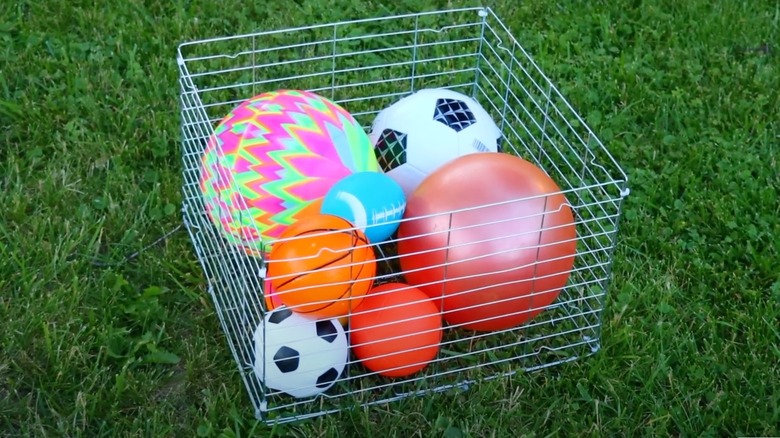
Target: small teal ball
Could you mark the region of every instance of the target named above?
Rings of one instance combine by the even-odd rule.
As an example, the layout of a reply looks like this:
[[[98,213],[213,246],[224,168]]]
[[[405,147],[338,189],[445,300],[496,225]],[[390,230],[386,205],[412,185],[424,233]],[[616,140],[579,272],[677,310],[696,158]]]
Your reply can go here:
[[[370,243],[375,244],[388,240],[397,230],[406,208],[406,198],[400,185],[385,173],[370,171],[363,171],[351,174],[341,179],[333,185],[324,197],[321,208],[322,213],[342,217],[364,232]]]

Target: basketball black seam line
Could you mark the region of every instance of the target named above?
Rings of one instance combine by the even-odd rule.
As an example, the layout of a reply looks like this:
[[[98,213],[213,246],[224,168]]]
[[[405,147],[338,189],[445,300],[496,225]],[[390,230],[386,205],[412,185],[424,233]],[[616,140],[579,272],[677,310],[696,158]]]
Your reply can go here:
[[[339,231],[333,234],[341,234],[347,232],[333,229],[316,229],[314,230],[310,230],[297,235],[294,237],[306,236],[306,235],[320,231]],[[341,257],[330,261],[321,266],[311,269],[310,271],[321,269],[333,263],[342,259],[348,255],[345,255]],[[295,280],[304,274],[303,273],[298,275],[287,280],[278,286],[277,289],[282,287]],[[291,241],[286,241],[279,244],[281,246]]]
[[[315,309],[307,311],[298,311],[298,313],[307,314],[320,311],[325,309],[330,306],[334,304],[334,302],[338,301],[345,297],[350,291],[353,285],[354,279],[347,284],[345,289],[343,293],[332,302],[326,302],[322,307]],[[365,261],[362,263],[360,263],[360,270],[355,278],[359,278],[366,263]],[[359,239],[362,240],[367,243],[366,239]],[[366,250],[370,250],[370,248],[366,248]],[[357,233],[353,233],[354,236]],[[354,253],[354,250],[351,252]]]
[[[334,304],[334,302],[339,301],[345,297],[349,293],[353,286],[354,280],[347,284],[345,289],[343,293],[332,302],[328,302],[322,307],[313,310],[307,311],[298,311],[302,314],[307,314],[323,310],[330,306]],[[365,263],[360,263],[360,269],[356,277],[359,277],[362,272]]]
[[[334,259],[318,267],[316,267],[304,273],[302,273],[286,281],[276,288],[278,293],[284,293],[284,291],[279,291],[280,288],[288,284],[309,273],[329,266],[344,259],[354,253],[354,248],[355,244],[353,242],[353,249],[348,252],[343,256],[337,259]],[[298,311],[298,313],[310,313],[325,309],[333,303],[326,303],[323,307],[308,311]],[[349,284],[345,292],[335,300],[341,300],[349,289]],[[353,241],[357,235],[354,230],[349,232],[353,237]],[[365,243],[367,243],[367,239],[359,238]],[[346,234],[347,230],[340,232]],[[362,262],[361,264],[361,273],[362,271]],[[300,235],[304,235],[307,233],[303,233]],[[365,249],[370,250],[370,247]]]

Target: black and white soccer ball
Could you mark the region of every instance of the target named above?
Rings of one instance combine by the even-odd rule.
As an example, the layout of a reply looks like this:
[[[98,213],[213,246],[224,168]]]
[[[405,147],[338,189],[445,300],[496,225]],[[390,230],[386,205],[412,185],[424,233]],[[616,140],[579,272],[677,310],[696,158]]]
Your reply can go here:
[[[268,388],[286,393],[297,398],[310,397],[326,391],[333,386],[345,368],[348,358],[348,341],[345,331],[337,319],[318,320],[296,313],[285,307],[280,307],[266,314],[254,334],[255,357],[254,370],[256,375]]]
[[[408,198],[425,177],[444,164],[460,156],[477,152],[501,152],[501,131],[489,114],[475,99],[458,92],[443,88],[431,88],[420,90],[399,100],[378,113],[372,125],[370,137],[382,170],[400,184]]]

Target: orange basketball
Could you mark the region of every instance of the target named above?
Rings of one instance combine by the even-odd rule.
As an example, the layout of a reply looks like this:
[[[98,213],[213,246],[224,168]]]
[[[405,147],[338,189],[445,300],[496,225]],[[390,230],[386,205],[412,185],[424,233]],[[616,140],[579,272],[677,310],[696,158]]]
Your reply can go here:
[[[442,336],[442,321],[437,307],[429,296],[417,288],[401,283],[388,283],[373,288],[350,318],[350,342],[354,353],[366,368],[386,377],[401,377],[411,375],[425,368],[437,355]]]
[[[265,285],[264,294],[265,307],[267,311],[271,311],[283,305],[281,300],[278,295],[275,294],[270,282],[268,280]],[[318,198],[301,210],[293,217],[293,221],[297,221],[304,217],[315,214],[319,214],[323,202],[323,198]],[[343,317],[338,319],[342,325],[346,325],[348,321],[348,317]]]
[[[302,218],[285,230],[274,244],[266,262],[268,276],[273,293],[278,296],[280,302],[295,311],[318,318],[339,318],[347,315],[358,306],[371,286],[376,272],[376,261],[374,253],[364,234],[349,222],[337,216],[321,214],[312,214]]]

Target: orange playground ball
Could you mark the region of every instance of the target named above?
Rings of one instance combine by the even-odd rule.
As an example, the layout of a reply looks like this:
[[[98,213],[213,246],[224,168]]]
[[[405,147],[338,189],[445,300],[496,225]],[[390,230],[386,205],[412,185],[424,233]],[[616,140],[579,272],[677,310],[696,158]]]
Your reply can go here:
[[[415,373],[426,367],[437,355],[442,336],[442,321],[437,307],[425,293],[414,287],[401,283],[388,283],[376,287],[371,290],[350,319],[350,342],[354,353],[367,369],[387,377],[404,377]]]
[[[278,295],[275,294],[270,281],[266,281],[264,291],[264,299],[267,312],[270,312],[279,307],[283,305]]]
[[[365,236],[360,230],[354,229],[351,223],[337,216],[322,214],[312,214],[300,219],[285,230],[274,244],[267,258],[267,271],[274,297],[278,296],[280,302],[294,311],[317,318],[338,318],[346,316],[358,306],[372,285],[376,270],[376,261],[374,253]]]

